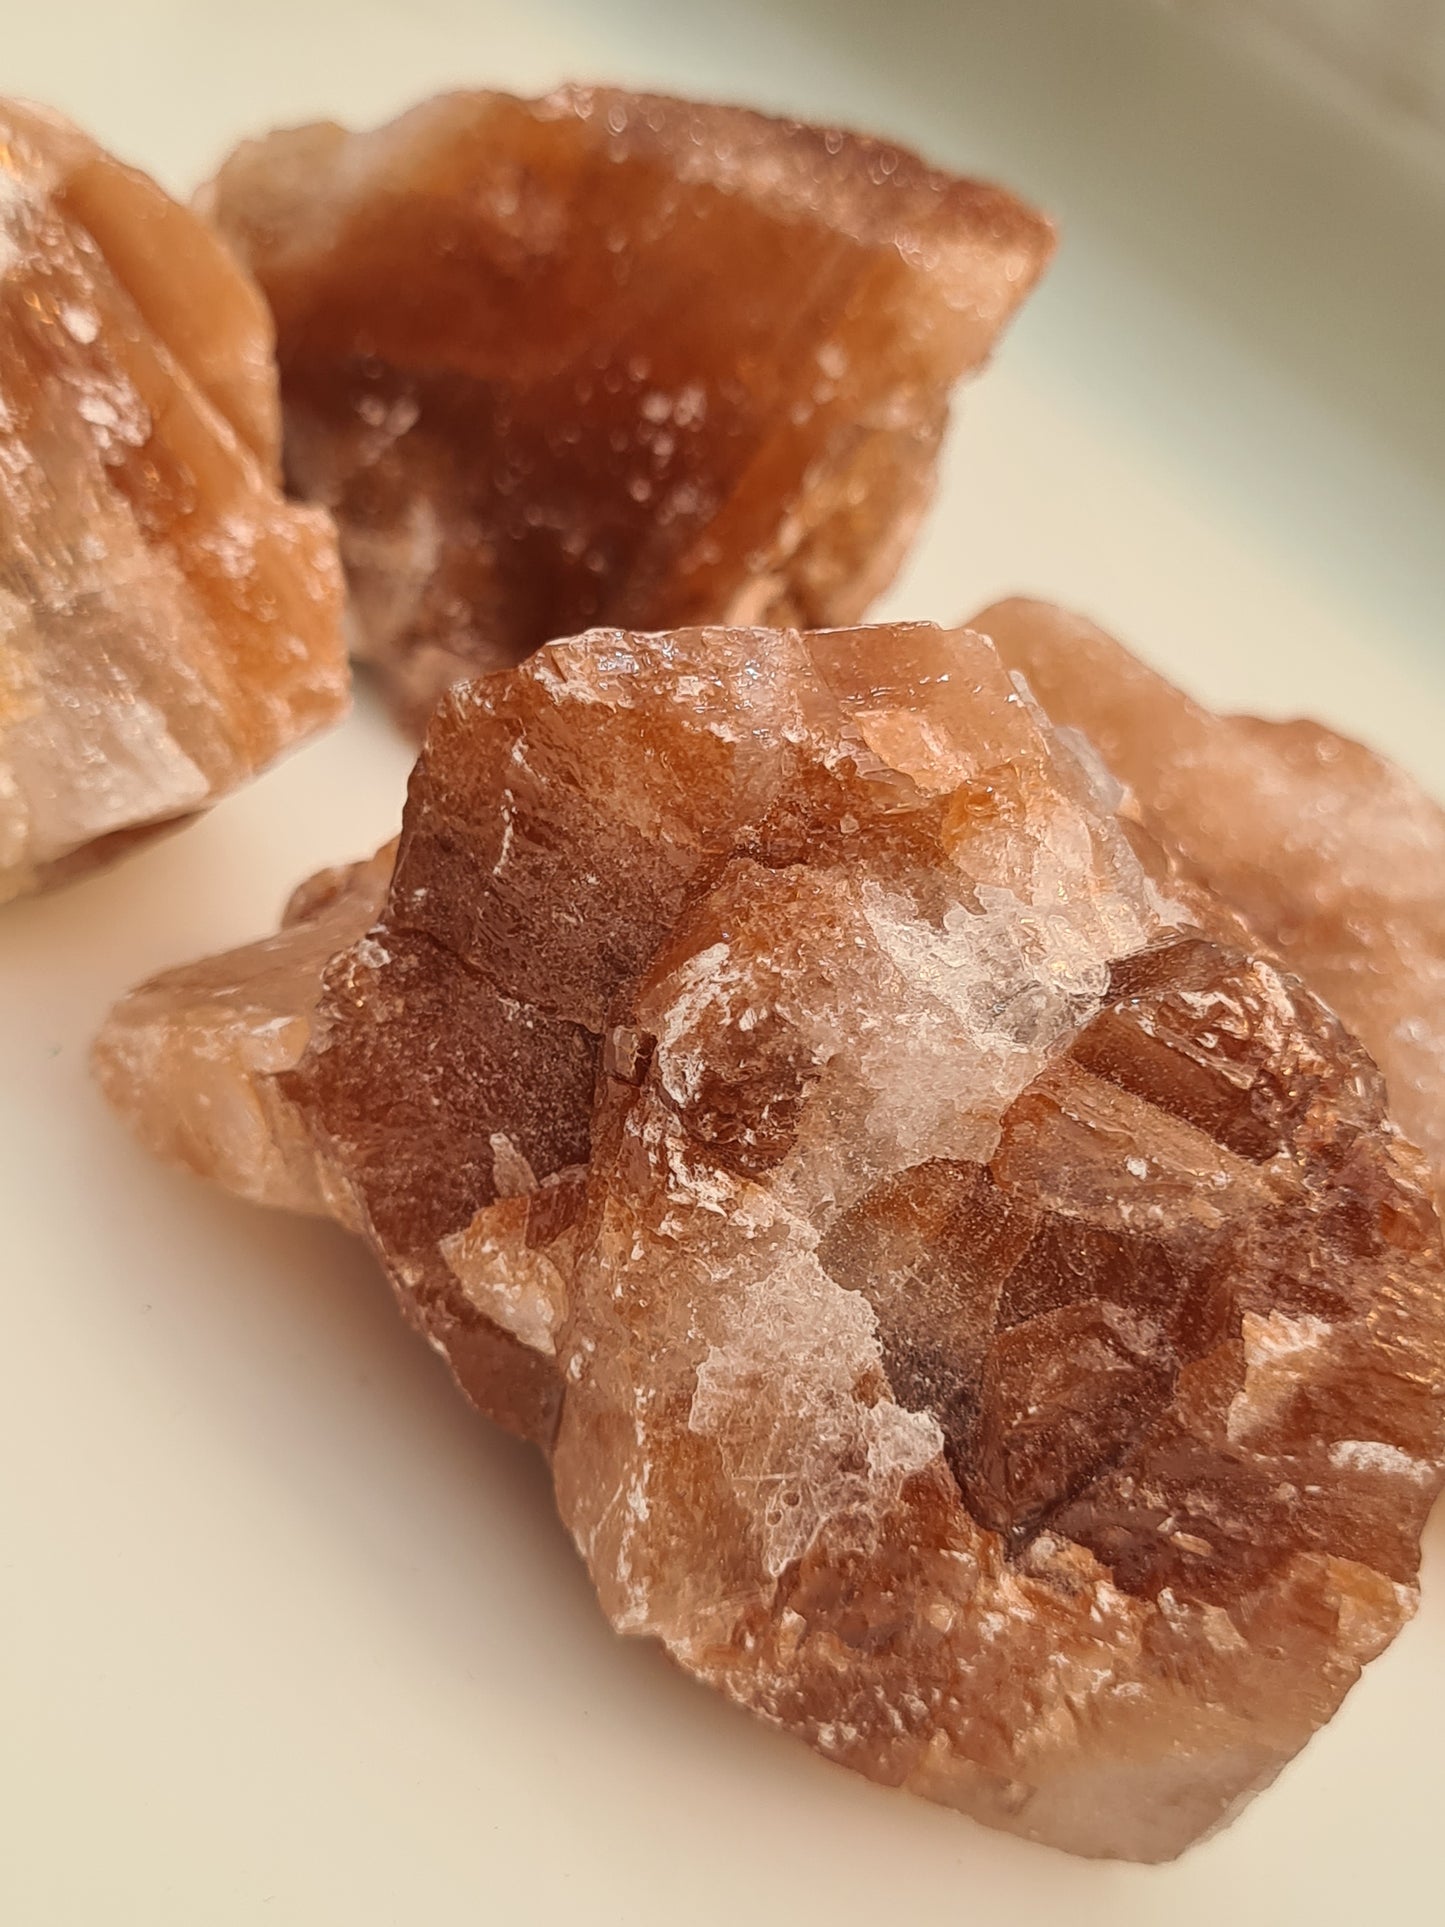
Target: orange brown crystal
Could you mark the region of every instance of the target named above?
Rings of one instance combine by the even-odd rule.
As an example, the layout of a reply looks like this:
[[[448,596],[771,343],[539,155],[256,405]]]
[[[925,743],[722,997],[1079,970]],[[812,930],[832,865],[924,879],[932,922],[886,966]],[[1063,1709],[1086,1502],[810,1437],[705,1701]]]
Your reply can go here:
[[[276,1074],[298,1063],[309,1039],[324,970],[331,958],[361,939],[383,905],[396,847],[393,841],[367,862],[322,873],[294,892],[277,935],[220,956],[162,972],[118,1005],[92,1055],[93,1069],[106,1095],[124,1110],[147,1148],[168,1162],[216,1179],[241,1196],[272,1207],[351,1218],[343,1184],[319,1164],[310,1134],[278,1086]],[[136,1094],[163,1092],[167,1102],[136,1104]]]
[[[377,663],[399,712],[418,730],[448,681],[517,661],[543,642],[603,621],[646,630],[697,621],[854,622],[894,572],[929,495],[951,387],[980,364],[1041,270],[1053,242],[1047,223],[1004,191],[934,172],[899,147],[734,109],[599,89],[567,88],[536,102],[482,92],[438,98],[369,134],[318,124],[241,146],[202,200],[264,289],[276,316],[290,482],[338,517],[361,654]]]
[[[1445,811],[1403,771],[1361,745],[1315,723],[1214,714],[1193,701],[1088,620],[1045,603],[1015,598],[986,609],[976,620],[1058,723],[1083,731],[1130,794],[1132,807],[1175,856],[1186,881],[1202,884],[1236,906],[1259,937],[1355,1031],[1386,1076],[1392,1116],[1430,1159],[1439,1193],[1445,1196]]]
[[[1161,1859],[1223,1821],[1304,1743],[1412,1608],[1421,1523],[1445,1465],[1445,1289],[1438,1227],[1420,1164],[1386,1119],[1379,1073],[1331,1013],[1273,962],[1226,939],[1236,917],[1182,924],[1096,780],[977,635],[914,626],[813,635],[716,629],[650,637],[598,631],[450,693],[431,724],[382,914],[309,992],[306,1051],[272,1080],[349,1219],[369,1235],[407,1307],[477,1401],[550,1451],[559,1502],[615,1626],[657,1637],[684,1667],[858,1770],[1074,1851]],[[173,1106],[197,1003],[251,967],[234,959],[127,999],[99,1048],[146,1022],[174,1048],[132,1055],[110,1092],[141,1118]]]
[[[110,158],[70,123],[43,109],[0,101],[0,898],[62,880],[195,813],[345,709],[348,680],[340,640],[340,579],[333,534],[323,514],[285,504],[279,496],[279,414],[269,320],[259,294],[204,225],[145,177]]]

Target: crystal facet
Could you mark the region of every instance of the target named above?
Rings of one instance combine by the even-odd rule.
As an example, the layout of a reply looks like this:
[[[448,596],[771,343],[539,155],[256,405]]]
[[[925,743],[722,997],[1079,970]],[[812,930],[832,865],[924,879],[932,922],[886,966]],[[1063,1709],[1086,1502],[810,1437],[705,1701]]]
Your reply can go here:
[[[348,1218],[347,1194],[319,1162],[308,1128],[278,1086],[278,1073],[295,1068],[307,1045],[327,963],[362,938],[385,902],[396,846],[393,841],[368,862],[321,873],[295,891],[276,935],[230,953],[162,973],[125,999],[112,1016],[94,1054],[94,1069],[108,1096],[125,1109],[139,1091],[166,1092],[166,1101],[131,1109],[132,1122],[149,1150],[168,1162],[217,1179],[242,1197],[277,1208]]]
[[[341,584],[334,535],[324,514],[284,503],[279,494],[279,413],[268,316],[260,296],[205,225],[54,113],[0,101],[0,899],[64,879],[195,813],[346,708],[347,677],[340,632]]]
[[[853,622],[893,573],[928,497],[951,387],[980,363],[1045,264],[1053,236],[1042,219],[1005,192],[931,171],[908,152],[851,134],[663,98],[570,87],[537,102],[491,93],[445,96],[365,135],[320,124],[241,146],[202,201],[259,280],[276,314],[290,484],[337,515],[361,653],[377,663],[399,712],[419,731],[439,691],[455,677],[515,662],[543,642],[602,621],[648,630],[693,621]]]
[[[1223,1820],[1305,1742],[1412,1608],[1420,1527],[1445,1465],[1445,1275],[1423,1166],[1385,1118],[1379,1073],[1329,1010],[1274,963],[1239,946],[1239,920],[1196,885],[1187,923],[1141,861],[1108,782],[1060,738],[980,636],[918,625],[810,635],[722,629],[644,636],[601,630],[450,693],[432,721],[381,915],[314,980],[336,884],[323,884],[279,996],[247,988],[268,946],[145,987],[120,1006],[98,1048],[109,1092],[173,1156],[196,1053],[213,1056],[218,991],[230,1063],[268,1122],[309,1138],[319,1196],[368,1235],[408,1308],[477,1402],[550,1452],[560,1508],[617,1628],[655,1636],[684,1667],[855,1769],[1077,1852],[1165,1858]],[[280,1060],[259,1066],[242,1034],[295,1016]],[[189,1158],[237,1182],[235,1139]]]
[[[1178,858],[1184,880],[1201,883],[1236,905],[1260,939],[1338,1014],[1369,1050],[1386,1077],[1391,1114],[1432,1162],[1439,1196],[1445,1196],[1445,811],[1402,771],[1365,747],[1315,723],[1216,715],[1194,702],[1092,623],[1046,603],[1018,598],[992,606],[974,620],[1022,674],[1056,723],[1083,731],[1131,795],[1130,808]]]

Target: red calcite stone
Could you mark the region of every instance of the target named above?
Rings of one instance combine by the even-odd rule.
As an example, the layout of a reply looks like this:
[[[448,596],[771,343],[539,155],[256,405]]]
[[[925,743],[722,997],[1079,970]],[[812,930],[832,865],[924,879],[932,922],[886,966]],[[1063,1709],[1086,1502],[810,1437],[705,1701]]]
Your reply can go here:
[[[112,159],[70,123],[43,109],[0,100],[0,900],[75,875],[197,812],[346,709],[348,680],[341,640],[341,584],[334,534],[324,513],[284,503],[279,493],[279,412],[270,320],[258,292],[210,230],[144,176]]]
[[[1379,1072],[1340,1022],[1196,883],[1182,911],[1105,776],[1053,729],[981,636],[918,625],[814,634],[721,628],[647,636],[600,630],[450,692],[433,719],[381,913],[357,936],[385,867],[322,883],[280,940],[149,985],[121,1004],[97,1047],[106,1088],[154,1145],[256,1195],[323,1201],[370,1239],[407,1309],[479,1404],[548,1451],[560,1506],[614,1626],[657,1638],[686,1669],[857,1770],[1077,1852],[1165,1859],[1232,1815],[1305,1741],[1412,1610],[1421,1526],[1445,1468],[1445,1275],[1425,1169],[1387,1119]],[[220,1055],[259,1122],[255,1132],[180,1132]]]
[[[1049,225],[1006,192],[936,172],[899,147],[731,108],[572,87],[539,101],[479,92],[434,99],[369,134],[312,125],[241,146],[201,201],[262,285],[276,316],[290,484],[336,514],[351,588],[357,653],[376,663],[399,713],[419,732],[439,691],[456,677],[515,662],[545,641],[605,621],[645,630],[698,621],[854,622],[895,571],[929,495],[952,387],[981,364],[1051,252]]]

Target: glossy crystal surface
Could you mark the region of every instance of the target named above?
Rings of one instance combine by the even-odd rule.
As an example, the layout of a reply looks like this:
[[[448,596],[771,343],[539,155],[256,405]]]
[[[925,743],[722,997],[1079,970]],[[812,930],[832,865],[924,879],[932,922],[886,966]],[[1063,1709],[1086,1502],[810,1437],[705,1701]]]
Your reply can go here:
[[[206,227],[144,176],[108,156],[71,124],[44,109],[0,101],[0,899],[63,880],[194,814],[346,709],[348,680],[341,639],[341,584],[334,534],[324,514],[284,502],[279,493],[279,413],[269,317],[257,291]]]
[[[1359,743],[1309,720],[1276,721],[1214,713],[1195,702],[1087,619],[1041,602],[1018,599],[995,605],[975,618],[1058,723],[1082,731],[1130,793],[1129,807],[1170,849],[1183,884],[1201,884],[1236,905],[1261,940],[1341,1016],[1386,1075],[1391,1113],[1433,1164],[1438,1196],[1445,1190],[1445,811],[1406,772]]]
[[[441,97],[368,134],[322,125],[279,132],[236,150],[202,200],[265,291],[276,316],[290,483],[336,513],[353,598],[357,651],[376,663],[399,713],[419,732],[439,691],[458,676],[513,663],[542,643],[600,622],[650,630],[695,621],[854,622],[896,569],[928,497],[953,385],[981,364],[1043,267],[1053,240],[1043,219],[1004,191],[932,171],[910,152],[859,136],[720,107],[600,89],[567,88],[538,101],[482,92]]]
[[[1053,730],[980,636],[916,625],[811,635],[717,628],[650,637],[600,630],[450,693],[431,724],[381,915],[316,977],[320,940],[286,993],[307,1015],[270,1087],[309,1143],[333,1209],[370,1238],[408,1310],[480,1405],[550,1453],[560,1508],[617,1628],[658,1638],[681,1665],[857,1770],[1077,1852],[1163,1859],[1223,1821],[1303,1744],[1412,1609],[1420,1529],[1445,1461],[1445,1298],[1438,1227],[1421,1163],[1386,1120],[1380,1075],[1340,1022],[1195,889],[1187,919],[1141,861],[1112,787]],[[111,1093],[161,1148],[200,1005],[254,971],[243,955],[135,992],[100,1042]]]

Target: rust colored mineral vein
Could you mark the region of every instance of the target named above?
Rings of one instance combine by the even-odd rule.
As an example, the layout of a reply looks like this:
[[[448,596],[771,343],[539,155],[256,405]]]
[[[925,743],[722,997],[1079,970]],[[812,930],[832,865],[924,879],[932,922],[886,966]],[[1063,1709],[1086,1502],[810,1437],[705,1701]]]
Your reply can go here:
[[[0,899],[65,879],[200,809],[345,709],[347,680],[340,638],[340,570],[326,517],[282,502],[278,492],[279,414],[269,320],[259,295],[212,233],[144,176],[115,162],[70,124],[43,109],[0,101]]]
[[[1387,1077],[1392,1115],[1432,1161],[1439,1195],[1445,1195],[1445,812],[1407,774],[1361,745],[1312,722],[1216,715],[1198,705],[1086,619],[1041,602],[1017,599],[994,605],[975,619],[1009,664],[1023,673],[1055,722],[1083,731],[1130,793],[1142,818],[1180,858],[1186,875],[1236,905],[1255,931],[1357,1034]]]
[[[980,364],[1041,270],[1053,240],[1046,222],[1003,191],[933,172],[908,152],[851,134],[681,101],[570,87],[537,102],[491,93],[444,96],[366,135],[321,124],[241,146],[202,200],[259,280],[276,312],[290,482],[338,516],[361,653],[378,664],[400,713],[419,731],[437,694],[453,678],[516,661],[543,642],[603,621],[645,630],[698,620],[853,622],[894,572],[929,494],[951,387]]]
[[[330,938],[312,916],[307,957],[263,1010],[304,1013],[279,1063],[256,1074],[245,955],[144,988],[120,1007],[98,1049],[111,1094],[164,1150],[209,1070],[218,982],[241,1079],[310,1144],[325,1189],[373,1241],[409,1309],[477,1401],[549,1449],[560,1504],[614,1625],[658,1637],[683,1666],[858,1770],[1079,1852],[1166,1858],[1224,1819],[1300,1746],[1411,1610],[1421,1525],[1445,1460],[1445,1294],[1438,1228],[1418,1161],[1385,1118],[1380,1076],[1339,1022],[1295,980],[1225,937],[1239,922],[1192,885],[1193,925],[1160,892],[1103,790],[978,636],[918,626],[821,634],[595,632],[451,693],[438,710],[413,781],[395,873],[378,921],[313,978]],[[253,1149],[214,1134],[200,1161],[256,1195]]]

